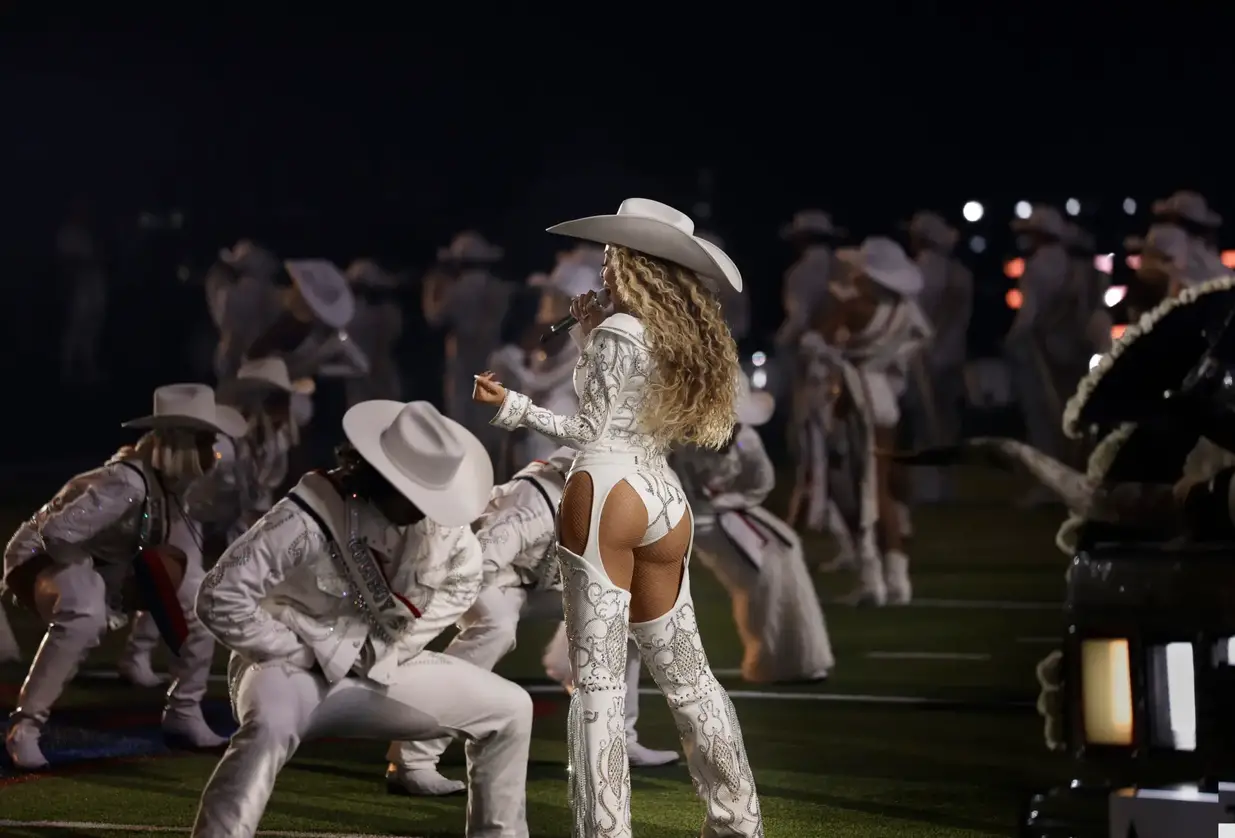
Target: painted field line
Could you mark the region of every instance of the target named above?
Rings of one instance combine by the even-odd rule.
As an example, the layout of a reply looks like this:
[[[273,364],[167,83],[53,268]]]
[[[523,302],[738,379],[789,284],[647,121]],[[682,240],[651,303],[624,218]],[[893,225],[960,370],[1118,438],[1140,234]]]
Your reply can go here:
[[[1049,644],[1062,645],[1062,637],[1056,636],[1051,637],[1018,637],[1016,640],[1017,643],[1033,645],[1044,645]]]
[[[803,701],[834,703],[876,704],[919,706],[954,706],[1033,707],[1033,702],[982,701],[906,696],[849,694],[813,692],[783,692],[756,690],[727,690],[728,695],[735,699]],[[554,694],[566,697],[559,685],[529,685],[524,687],[529,694]],[[652,687],[641,687],[638,692],[642,696],[662,696],[660,690]]]
[[[713,674],[722,677],[731,677],[740,676],[741,672],[740,668],[713,668]]]
[[[184,834],[190,829],[184,826],[173,826],[118,824],[101,822],[47,821],[0,820],[0,827],[35,829],[68,829],[84,831],[101,831],[167,834],[171,833]],[[411,838],[411,836],[403,836],[388,834],[351,833],[273,830],[258,830],[256,835],[268,838]]]
[[[874,651],[865,654],[865,658],[879,660],[951,660],[974,661],[987,661],[991,660],[991,655],[984,653],[952,653],[920,652],[888,652]]]

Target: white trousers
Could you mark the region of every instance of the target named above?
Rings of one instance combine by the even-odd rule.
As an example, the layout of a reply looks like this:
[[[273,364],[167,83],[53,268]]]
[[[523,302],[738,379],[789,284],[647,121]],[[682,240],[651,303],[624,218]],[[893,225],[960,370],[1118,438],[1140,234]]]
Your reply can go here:
[[[107,593],[104,580],[89,562],[80,562],[67,565],[55,565],[43,571],[42,576],[50,579],[58,594],[47,631],[22,686],[14,716],[42,723],[46,721],[55,702],[72,679],[91,649],[95,648],[108,628]],[[191,717],[200,712],[199,705],[206,692],[214,650],[214,638],[195,617],[194,601],[204,575],[199,552],[187,552],[188,561],[184,578],[178,590],[178,598],[184,611],[189,633],[178,657],[173,655],[169,668],[175,680],[168,693],[167,713],[172,716]],[[158,634],[151,617],[138,617],[133,636],[140,642],[157,642]]]
[[[531,591],[521,588],[502,588],[494,586],[484,589],[473,606],[460,620],[460,632],[446,649],[445,654],[462,659],[489,671],[516,646],[517,626],[521,619],[562,619],[562,593],[555,591]],[[387,759],[407,770],[435,769],[442,752],[449,746],[450,736],[436,739],[391,743]],[[627,741],[637,741],[635,730],[638,715],[638,692],[641,661],[637,648],[631,641],[627,650],[625,722]],[[569,691],[573,690],[564,622],[560,622],[557,632],[546,648],[543,660],[547,673]]]
[[[526,838],[526,777],[532,721],[532,700],[522,688],[490,672],[453,657],[425,651],[400,668],[398,682],[385,686],[360,677],[349,677],[330,685],[319,671],[305,670],[283,661],[252,665],[233,655],[229,671],[234,711],[240,726],[206,786],[192,834],[194,838],[253,838],[280,771],[302,742],[327,737],[384,740],[434,738],[449,734],[465,738],[468,767],[468,799],[466,837],[471,838]]]

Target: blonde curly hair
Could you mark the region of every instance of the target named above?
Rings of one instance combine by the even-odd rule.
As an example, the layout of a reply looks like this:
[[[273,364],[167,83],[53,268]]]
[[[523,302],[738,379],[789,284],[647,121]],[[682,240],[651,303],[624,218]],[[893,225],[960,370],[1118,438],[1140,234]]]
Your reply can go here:
[[[647,433],[663,445],[691,444],[714,449],[723,448],[731,436],[735,421],[736,384],[739,368],[736,345],[722,315],[718,297],[694,272],[675,264],[623,247],[610,246],[607,267],[612,270],[612,280],[618,303],[644,325],[645,336],[654,360],[654,370],[640,419]]]

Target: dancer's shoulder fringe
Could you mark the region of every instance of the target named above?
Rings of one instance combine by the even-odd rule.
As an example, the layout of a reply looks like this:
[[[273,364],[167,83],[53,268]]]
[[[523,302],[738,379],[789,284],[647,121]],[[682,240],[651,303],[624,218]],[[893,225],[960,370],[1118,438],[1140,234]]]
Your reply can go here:
[[[1071,439],[1081,439],[1086,429],[1080,423],[1081,412],[1102,378],[1114,365],[1123,352],[1138,339],[1152,331],[1156,324],[1177,307],[1188,305],[1208,294],[1235,288],[1235,276],[1224,276],[1186,289],[1177,297],[1166,300],[1142,316],[1135,325],[1128,327],[1095,367],[1083,378],[1064,409],[1063,429],[1066,436]]]

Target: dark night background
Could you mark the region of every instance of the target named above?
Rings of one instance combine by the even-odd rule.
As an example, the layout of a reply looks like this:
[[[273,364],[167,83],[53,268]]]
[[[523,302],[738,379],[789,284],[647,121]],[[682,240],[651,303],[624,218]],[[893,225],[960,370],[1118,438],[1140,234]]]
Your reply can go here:
[[[421,271],[455,231],[473,226],[507,248],[506,278],[549,267],[559,243],[541,231],[553,221],[611,211],[630,194],[656,198],[690,211],[701,200],[745,276],[754,300],[757,335],[770,333],[779,322],[779,282],[791,258],[776,232],[796,209],[820,205],[857,235],[888,231],[917,208],[937,208],[959,225],[962,203],[979,199],[988,215],[967,229],[992,243],[983,256],[970,256],[980,295],[971,340],[975,354],[993,353],[1008,319],[999,262],[1013,247],[1007,228],[1015,201],[1078,198],[1103,250],[1116,250],[1124,235],[1145,228],[1148,203],[1178,188],[1198,188],[1227,218],[1235,218],[1228,111],[1235,64],[1225,40],[1233,15],[1174,6],[901,3],[884,7],[572,5],[517,14],[484,5],[294,7],[282,4],[107,7],[0,3],[0,208],[0,276],[9,295],[0,342],[11,405],[0,463],[99,458],[128,437],[115,423],[146,411],[152,387],[188,377],[187,337],[208,322],[201,288],[176,279],[178,267],[207,268],[219,247],[251,235],[285,256],[377,257],[393,268]],[[55,381],[63,292],[53,269],[54,238],[70,197],[90,195],[112,283],[105,351],[111,386],[90,397],[64,393]],[[409,288],[405,369],[431,367],[439,340],[420,335],[417,292]],[[142,212],[164,218],[183,212],[181,230],[143,229]],[[436,379],[422,371],[406,396],[432,397]],[[1128,195],[1142,208],[1134,219],[1119,208]]]

